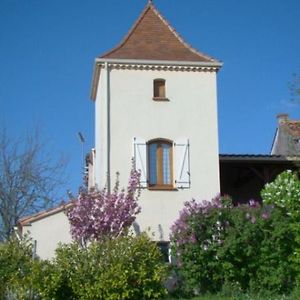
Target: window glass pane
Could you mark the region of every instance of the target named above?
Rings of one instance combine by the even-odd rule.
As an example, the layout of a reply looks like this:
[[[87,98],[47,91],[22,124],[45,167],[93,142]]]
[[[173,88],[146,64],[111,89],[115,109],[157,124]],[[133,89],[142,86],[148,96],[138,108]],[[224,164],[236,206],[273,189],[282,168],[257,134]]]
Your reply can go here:
[[[170,161],[170,150],[171,146],[168,144],[162,144],[162,159],[163,167],[162,165],[163,175],[163,184],[171,184],[171,178]]]
[[[158,242],[157,245],[163,257],[164,262],[168,263],[169,261],[170,263],[169,258],[169,243],[165,242]]]
[[[150,185],[158,183],[157,182],[157,144],[153,143],[154,144],[150,144],[149,149],[149,183]]]
[[[159,97],[165,97],[165,83],[164,82],[160,82],[159,85],[158,90],[159,88]]]

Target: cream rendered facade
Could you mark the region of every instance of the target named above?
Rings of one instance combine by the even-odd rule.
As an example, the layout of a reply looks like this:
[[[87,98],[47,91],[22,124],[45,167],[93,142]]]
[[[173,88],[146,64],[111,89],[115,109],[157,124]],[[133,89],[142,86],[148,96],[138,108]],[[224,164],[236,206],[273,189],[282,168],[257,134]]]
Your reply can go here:
[[[178,217],[185,201],[195,198],[199,200],[205,199],[209,200],[220,192],[219,173],[216,74],[222,65],[219,61],[196,50],[184,42],[149,0],[144,10],[122,42],[115,48],[100,57],[96,58],[92,88],[92,98],[95,102],[95,150],[92,151],[88,161],[88,188],[109,186],[114,187],[116,171],[120,173],[120,186],[126,187],[134,157],[135,169],[141,169],[141,195],[139,200],[142,210],[133,227],[137,231],[149,230],[154,234],[153,238],[157,241],[168,241],[171,226]],[[71,242],[70,227],[66,212],[74,203],[67,203],[56,208],[19,220],[19,230],[21,234],[28,233],[36,243],[36,251],[38,256],[43,259],[53,258],[58,242],[65,243]],[[165,139],[170,147],[168,154],[171,158],[169,162],[170,175],[167,189],[149,189],[149,142],[155,139]],[[154,79],[164,80],[165,88],[165,99],[154,99]]]
[[[64,209],[61,209],[44,217],[33,219],[32,222],[26,222],[26,224],[22,226],[22,236],[27,235],[32,238],[33,244],[37,247],[33,250],[39,258],[44,259],[50,259],[54,257],[55,251],[59,243],[70,243],[72,240],[70,232],[70,225]]]
[[[184,202],[193,199],[210,199],[219,193],[219,170],[217,114],[216,71],[202,63],[190,63],[152,62],[148,64],[144,62],[135,61],[127,62],[98,59],[97,64],[101,69],[99,78],[96,98],[95,119],[96,136],[95,145],[96,150],[95,167],[95,177],[97,186],[101,188],[107,185],[107,174],[110,173],[111,186],[115,181],[115,173],[120,172],[120,186],[126,186],[132,163],[132,159],[135,155],[133,142],[135,138],[147,141],[157,138],[167,139],[175,142],[179,140],[187,140],[189,144],[189,167],[184,172],[188,172],[190,184],[184,188],[176,188],[176,173],[173,177],[174,190],[150,190],[145,186],[142,190],[140,200],[142,211],[135,222],[139,230],[145,230],[149,228],[154,234],[154,240],[169,241],[170,226],[178,217]],[[167,101],[153,101],[153,80],[160,77],[165,80]],[[174,174],[176,171],[176,153],[174,159]]]

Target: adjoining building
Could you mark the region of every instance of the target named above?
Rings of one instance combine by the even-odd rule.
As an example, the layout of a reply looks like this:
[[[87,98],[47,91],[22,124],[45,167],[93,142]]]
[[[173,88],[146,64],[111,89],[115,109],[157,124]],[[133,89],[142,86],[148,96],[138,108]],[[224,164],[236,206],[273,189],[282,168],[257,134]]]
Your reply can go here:
[[[281,155],[292,158],[300,155],[300,120],[290,120],[288,114],[280,114],[277,116],[278,122],[278,127],[277,127],[271,151],[271,155]]]

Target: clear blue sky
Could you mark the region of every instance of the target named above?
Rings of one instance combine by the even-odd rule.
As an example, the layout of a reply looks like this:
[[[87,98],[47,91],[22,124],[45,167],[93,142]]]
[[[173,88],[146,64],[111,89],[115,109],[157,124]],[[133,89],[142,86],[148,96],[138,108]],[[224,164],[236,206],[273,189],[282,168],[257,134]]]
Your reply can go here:
[[[131,27],[145,6],[147,0],[0,0],[0,125],[5,124],[11,135],[20,135],[37,124],[54,155],[64,153],[69,160],[68,172],[69,186],[72,191],[76,191],[81,182],[81,150],[76,132],[81,131],[86,137],[86,151],[94,145],[94,104],[89,98],[94,58],[115,46],[124,36]],[[186,1],[172,0],[153,0],[156,6],[162,14],[185,40],[197,49],[223,61],[224,65],[218,75],[219,131],[220,153],[269,153],[276,126],[276,114],[286,111],[293,118],[300,118],[300,107],[292,106],[289,102],[290,97],[288,86],[294,72],[300,74],[300,0],[190,0]]]

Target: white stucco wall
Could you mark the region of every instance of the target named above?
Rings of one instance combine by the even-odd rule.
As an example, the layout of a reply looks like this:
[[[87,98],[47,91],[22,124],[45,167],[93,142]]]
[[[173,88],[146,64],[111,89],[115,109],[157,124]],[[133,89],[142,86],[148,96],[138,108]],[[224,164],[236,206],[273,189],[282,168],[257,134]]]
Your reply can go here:
[[[155,240],[169,240],[169,229],[173,222],[177,219],[184,202],[193,198],[209,200],[219,192],[218,134],[217,117],[216,72],[203,72],[139,70],[118,70],[114,69],[109,72],[110,97],[111,145],[111,175],[118,171],[121,175],[121,186],[126,186],[131,166],[132,148],[132,137],[139,137],[148,140],[155,138],[166,138],[174,141],[181,138],[188,138],[190,143],[190,163],[191,185],[189,189],[173,191],[151,191],[143,189],[140,200],[142,212],[136,220],[141,230],[151,227],[151,231],[155,233]],[[106,72],[102,68],[99,82],[99,86],[96,101],[96,165],[96,183],[101,187],[105,184],[107,171],[106,167],[107,151],[107,131]],[[166,82],[166,97],[171,101],[165,102],[157,102],[152,100],[153,94],[153,82],[154,78],[164,78]],[[112,176],[113,185],[115,176]]]
[[[23,234],[29,233],[29,235],[32,239],[36,241],[36,252],[38,256],[42,259],[50,259],[54,257],[55,251],[59,243],[71,243],[70,226],[68,219],[66,215],[63,211],[59,212],[46,217],[39,220],[34,221],[31,225],[23,227]]]

